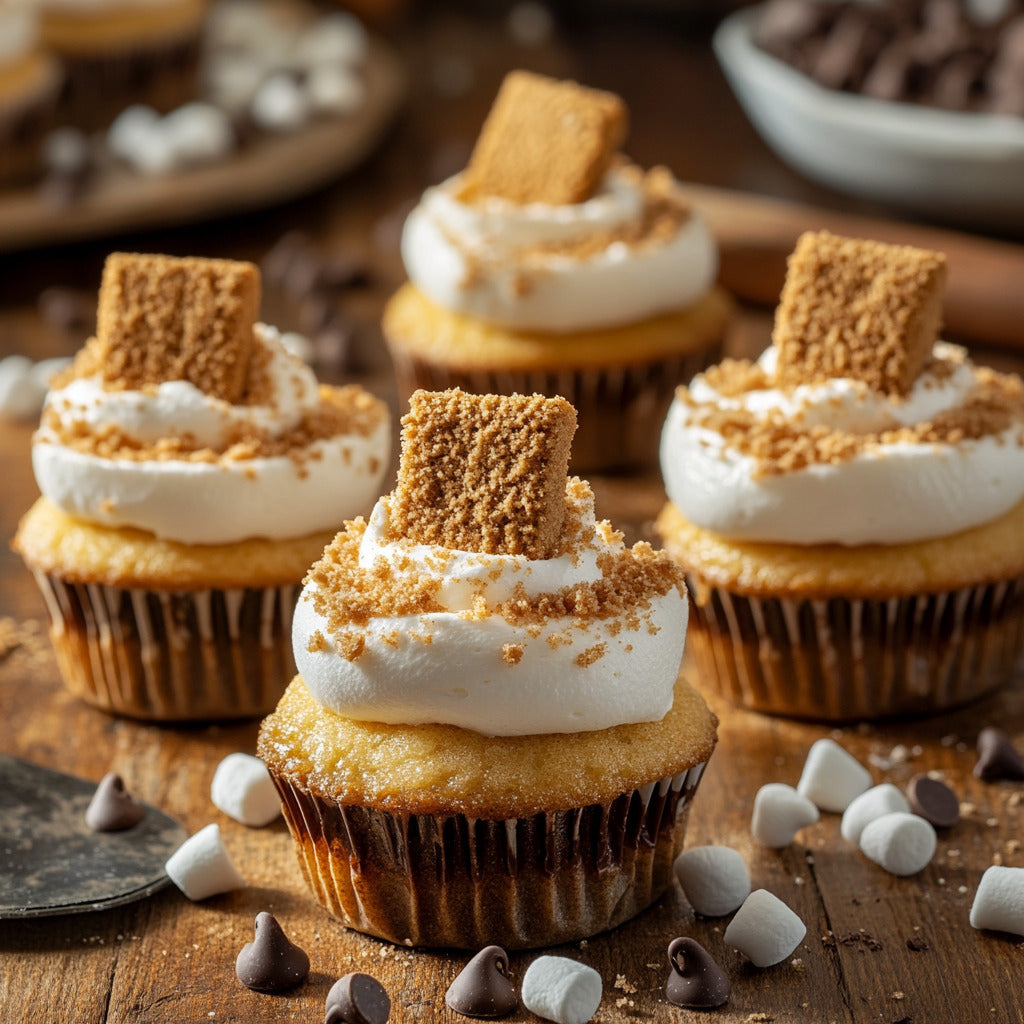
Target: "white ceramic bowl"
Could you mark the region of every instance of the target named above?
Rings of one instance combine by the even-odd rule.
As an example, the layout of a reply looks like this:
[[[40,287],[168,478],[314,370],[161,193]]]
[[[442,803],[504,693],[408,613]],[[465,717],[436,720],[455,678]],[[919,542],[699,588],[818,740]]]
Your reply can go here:
[[[1024,228],[1024,119],[1001,115],[951,112],[907,103],[881,101],[825,88],[753,45],[754,28],[763,8],[755,7],[737,11],[720,23],[713,40],[716,55],[737,97],[760,134],[779,156],[809,178],[847,194],[873,199],[943,220],[1003,230]]]

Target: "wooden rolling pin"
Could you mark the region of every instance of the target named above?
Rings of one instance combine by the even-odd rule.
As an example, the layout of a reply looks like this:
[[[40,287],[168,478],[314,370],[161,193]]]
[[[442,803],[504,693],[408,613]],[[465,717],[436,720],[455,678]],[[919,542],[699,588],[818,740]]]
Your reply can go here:
[[[776,304],[783,281],[786,260],[801,232],[810,229],[823,229],[851,237],[914,245],[946,253],[949,262],[945,302],[944,331],[946,337],[1024,353],[1024,246],[985,239],[962,232],[832,212],[775,199],[700,185],[685,185],[684,190],[695,207],[704,214],[721,248],[721,283],[743,301],[771,307]]]

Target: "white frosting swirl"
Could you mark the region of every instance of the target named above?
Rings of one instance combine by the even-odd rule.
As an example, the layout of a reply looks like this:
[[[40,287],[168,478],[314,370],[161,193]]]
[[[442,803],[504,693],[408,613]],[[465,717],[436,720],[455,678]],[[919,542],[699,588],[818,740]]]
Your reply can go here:
[[[835,379],[786,391],[770,387],[727,397],[716,392],[701,374],[690,384],[689,404],[678,395],[669,411],[661,439],[661,465],[668,497],[692,524],[736,540],[805,544],[837,543],[846,545],[906,543],[950,535],[998,518],[1024,498],[1024,453],[1019,422],[996,434],[954,444],[899,439],[891,443],[869,446],[836,463],[812,464],[790,472],[759,473],[756,458],[729,445],[721,434],[699,423],[701,410],[738,408],[762,417],[776,410],[808,430],[815,426],[861,434],[926,423],[941,412],[960,408],[977,386],[974,369],[955,346],[938,343],[933,354],[954,364],[951,374],[924,371],[905,400],[891,399],[852,379]],[[769,347],[759,361],[770,381],[774,375],[776,350]]]
[[[674,587],[665,596],[651,595],[649,608],[634,608],[640,624],[632,628],[619,617],[586,621],[556,616],[540,624],[511,623],[496,612],[482,615],[469,609],[483,598],[489,606],[510,596],[520,584],[531,598],[601,578],[598,557],[603,552],[624,552],[621,540],[604,524],[597,525],[592,542],[580,553],[540,561],[505,555],[486,555],[387,541],[387,500],[380,500],[360,544],[360,567],[385,558],[397,577],[441,576],[443,612],[373,618],[365,629],[365,650],[352,662],[339,654],[331,639],[329,624],[314,608],[315,583],[306,586],[295,612],[293,635],[296,664],[309,690],[323,705],[350,718],[400,724],[447,723],[490,735],[523,735],[597,730],[624,723],[659,720],[669,711],[683,650],[688,612],[685,597]],[[593,498],[588,494],[582,516],[585,531],[594,525]],[[509,644],[522,653],[513,665],[502,656]],[[325,643],[311,652],[308,639],[319,631]],[[585,656],[602,644],[599,657]]]
[[[612,327],[691,305],[711,287],[717,273],[717,249],[701,217],[692,213],[668,241],[652,240],[636,246],[617,241],[586,257],[536,247],[577,243],[637,223],[644,211],[645,195],[636,177],[619,168],[609,173],[597,195],[582,203],[558,206],[537,203],[520,205],[492,196],[471,204],[458,200],[459,176],[427,190],[407,219],[402,236],[402,255],[410,281],[441,307],[512,328],[563,332]]]
[[[287,539],[342,526],[343,521],[366,510],[377,495],[389,459],[390,433],[386,415],[367,436],[356,432],[319,439],[291,454],[239,459],[221,458],[206,462],[180,458],[148,459],[111,458],[63,445],[59,432],[49,428],[43,424],[33,440],[33,467],[42,495],[68,514],[103,525],[135,527],[169,540],[203,544],[229,543],[252,537]],[[285,349],[275,328],[257,324],[256,343],[266,352],[270,396],[264,405],[235,405],[208,395],[187,381],[169,381],[143,391],[106,390],[99,378],[78,378],[47,396],[47,410],[58,419],[60,431],[82,430],[97,435],[112,427],[145,447],[165,438],[182,438],[195,446],[221,451],[241,429],[278,439],[319,406],[318,386],[312,371]]]

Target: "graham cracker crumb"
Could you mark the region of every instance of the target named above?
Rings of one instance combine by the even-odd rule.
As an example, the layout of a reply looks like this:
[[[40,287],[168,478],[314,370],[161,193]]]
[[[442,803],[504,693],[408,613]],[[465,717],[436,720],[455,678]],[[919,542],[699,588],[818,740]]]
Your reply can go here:
[[[483,126],[466,171],[462,196],[467,202],[490,195],[521,204],[540,202],[556,205],[579,203],[593,196],[626,134],[628,117],[625,105],[617,95],[522,71],[513,71],[506,76]]]
[[[917,248],[843,238],[824,232],[807,232],[801,235],[789,260],[786,279],[774,320],[773,341],[778,351],[777,379],[784,384],[816,383],[836,376],[861,380],[880,393],[905,396],[928,359],[939,330],[946,269],[945,255]]]
[[[571,440],[576,427],[576,412],[565,399],[524,396],[470,395],[456,389],[444,392],[416,391],[410,399],[410,410],[403,419],[402,451],[397,485],[391,498],[390,519],[392,534],[425,544],[472,552],[519,554],[535,559],[549,558],[558,548],[566,514],[566,480]]]
[[[505,643],[502,648],[502,657],[504,662],[511,667],[517,665],[522,658],[525,652],[523,645],[511,643]]]
[[[260,301],[259,271],[253,264],[239,261],[114,253],[107,258],[101,283],[97,319],[97,336],[102,377],[107,386],[137,390],[145,385],[174,380],[187,380],[214,397],[236,403],[245,389],[253,343],[253,329]]]
[[[605,655],[607,648],[606,643],[599,643],[580,653],[575,660],[577,665],[582,668],[586,668],[600,660]]]

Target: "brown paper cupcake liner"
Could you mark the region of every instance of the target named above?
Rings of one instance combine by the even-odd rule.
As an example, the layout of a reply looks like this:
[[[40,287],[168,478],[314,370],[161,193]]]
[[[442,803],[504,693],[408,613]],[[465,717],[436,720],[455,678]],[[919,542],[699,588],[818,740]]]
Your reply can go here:
[[[738,595],[689,573],[688,579],[693,600],[686,644],[703,680],[736,705],[763,712],[815,720],[850,721],[934,713],[971,702],[1009,681],[1024,646],[1024,578],[958,589],[950,592],[874,600],[841,598],[803,599]]]
[[[54,574],[34,573],[46,601],[51,621],[50,634],[61,673],[68,688],[83,700],[106,711],[156,721],[218,720],[254,717],[271,711],[296,671],[291,648],[291,621],[300,588],[298,584],[263,588],[187,591],[151,591],[98,584],[73,584]]]
[[[166,113],[196,98],[201,48],[201,34],[197,29],[183,36],[158,43],[146,43],[130,50],[89,53],[62,54],[65,76],[59,111],[63,118],[83,128],[107,127],[128,105],[143,104]]]
[[[476,949],[493,942],[512,949],[546,946],[592,936],[626,921],[653,903],[672,884],[674,860],[682,848],[691,800],[704,770],[705,763],[624,794],[610,802],[516,819],[488,820],[460,815],[404,815],[324,799],[275,774],[275,780],[307,883],[322,906],[349,927],[403,945]]]
[[[576,472],[621,470],[653,464],[657,456],[662,425],[676,387],[721,358],[721,340],[695,351],[645,364],[559,370],[462,370],[431,363],[397,349],[391,350],[401,401],[406,402],[415,389],[442,390],[457,387],[474,394],[528,394],[561,395],[577,409],[578,429],[573,441],[571,465]]]

